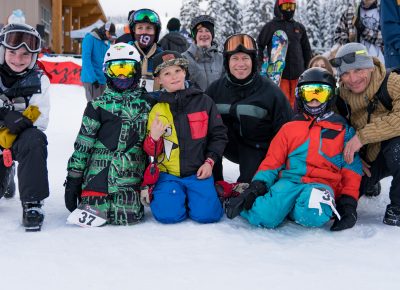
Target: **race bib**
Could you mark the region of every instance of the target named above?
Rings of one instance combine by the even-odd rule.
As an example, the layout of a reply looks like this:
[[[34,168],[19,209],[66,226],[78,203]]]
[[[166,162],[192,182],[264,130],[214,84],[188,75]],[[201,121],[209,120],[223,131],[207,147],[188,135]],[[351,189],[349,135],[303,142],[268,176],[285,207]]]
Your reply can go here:
[[[338,218],[340,221],[340,214],[337,212],[334,199],[329,190],[323,189],[313,188],[311,192],[308,207],[311,208],[315,208],[319,210],[319,215],[323,214],[322,213],[321,203],[328,205],[331,208],[333,212]]]
[[[154,80],[153,80],[149,78],[142,77],[140,80],[139,86],[145,88],[147,92],[153,92],[154,88]]]
[[[69,215],[67,219],[67,223],[71,224],[75,224],[80,226],[83,227],[99,227],[105,225],[107,221],[106,213],[103,212],[86,204],[80,204],[77,209],[76,209]]]

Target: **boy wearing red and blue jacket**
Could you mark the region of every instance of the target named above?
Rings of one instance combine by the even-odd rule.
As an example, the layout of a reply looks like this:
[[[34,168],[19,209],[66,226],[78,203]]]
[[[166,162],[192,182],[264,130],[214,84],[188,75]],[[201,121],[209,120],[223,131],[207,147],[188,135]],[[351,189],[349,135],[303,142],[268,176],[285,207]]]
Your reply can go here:
[[[303,114],[296,116],[292,121],[284,124],[273,140],[267,154],[254,177],[248,189],[239,196],[228,200],[226,204],[227,217],[232,218],[240,214],[252,224],[269,228],[274,228],[278,226],[288,217],[297,223],[309,227],[320,227],[325,224],[335,215],[335,221],[330,230],[337,231],[353,227],[357,219],[356,210],[362,171],[361,159],[356,155],[354,160],[350,165],[345,162],[343,151],[346,143],[356,132],[347,124],[346,120],[332,111],[331,106],[334,101],[335,79],[329,72],[320,68],[311,68],[300,76],[296,94],[297,101]]]

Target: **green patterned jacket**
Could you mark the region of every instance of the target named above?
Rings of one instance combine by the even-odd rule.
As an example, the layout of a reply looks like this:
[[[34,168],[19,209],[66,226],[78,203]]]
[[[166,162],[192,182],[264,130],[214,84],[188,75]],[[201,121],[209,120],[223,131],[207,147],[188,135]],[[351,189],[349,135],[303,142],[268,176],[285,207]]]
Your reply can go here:
[[[84,113],[81,128],[74,144],[74,151],[68,163],[68,172],[74,171],[74,175],[82,173],[84,180],[82,185],[83,190],[114,194],[129,191],[137,191],[141,183],[146,164],[146,155],[142,148],[143,141],[146,135],[146,130],[148,115],[151,108],[151,101],[146,92],[141,89],[132,91],[116,92],[107,87],[102,96],[88,103]]]

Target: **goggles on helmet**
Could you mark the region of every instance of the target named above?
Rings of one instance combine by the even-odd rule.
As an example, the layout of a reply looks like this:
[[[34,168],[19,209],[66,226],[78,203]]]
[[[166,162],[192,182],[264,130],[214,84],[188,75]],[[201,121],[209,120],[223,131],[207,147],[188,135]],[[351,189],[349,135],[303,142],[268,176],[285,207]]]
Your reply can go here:
[[[246,50],[252,51],[257,50],[256,44],[253,38],[246,34],[237,34],[230,36],[226,41],[224,47],[224,51],[225,53],[236,52],[240,45],[241,46]]]
[[[134,12],[131,17],[132,17],[134,23],[139,22],[148,22],[156,24],[160,23],[160,19],[157,13],[152,10],[148,9],[141,9]]]
[[[356,59],[356,55],[367,55],[367,51],[365,50],[361,50],[346,54],[340,57],[334,58],[330,60],[330,64],[334,67],[340,67],[343,61],[344,62],[348,64],[354,63]]]
[[[107,62],[104,65],[104,71],[109,77],[113,78],[117,78],[122,76],[126,78],[131,78],[135,75],[137,66],[137,62],[133,60],[115,60]]]
[[[296,3],[284,3],[280,5],[281,9],[281,10],[286,11],[291,10],[291,11],[295,10],[296,6]]]
[[[35,34],[25,30],[11,30],[13,31],[5,32],[3,38],[2,36],[1,44],[7,48],[9,49],[16,50],[18,49],[24,45],[29,52],[32,53],[36,53],[40,51],[41,49],[41,39]]]
[[[333,90],[331,86],[323,84],[304,84],[298,88],[298,94],[301,99],[306,103],[310,102],[315,99],[321,103],[323,103],[327,102],[332,95],[333,94]]]

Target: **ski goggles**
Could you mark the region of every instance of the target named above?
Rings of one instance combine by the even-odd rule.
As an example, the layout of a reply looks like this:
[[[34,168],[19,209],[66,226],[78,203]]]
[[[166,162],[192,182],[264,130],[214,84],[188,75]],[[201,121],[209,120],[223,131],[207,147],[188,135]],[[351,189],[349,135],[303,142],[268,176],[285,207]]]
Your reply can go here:
[[[156,24],[160,23],[160,19],[158,15],[155,11],[148,9],[142,9],[135,11],[132,15],[132,19],[134,23],[139,22],[148,22]]]
[[[7,48],[12,50],[16,50],[23,46],[25,46],[27,50],[31,53],[36,53],[40,51],[41,49],[41,38],[39,37],[35,34],[25,30],[14,30],[5,33],[1,41],[1,44]]]
[[[295,10],[296,6],[296,3],[284,3],[280,5],[281,9],[281,10],[286,11],[290,11],[288,10],[292,11]]]
[[[359,50],[354,52],[346,54],[340,57],[334,58],[330,60],[330,64],[334,67],[340,67],[342,63],[343,62],[349,64],[354,63],[356,60],[356,56],[359,55],[366,55],[367,57],[367,51],[365,50]]]
[[[255,42],[253,38],[250,36],[246,34],[236,34],[231,36],[225,41],[224,48],[224,52],[229,53],[238,51],[239,46],[241,46],[246,50],[252,51],[257,50],[257,47]]]
[[[299,87],[298,88],[298,94],[301,99],[308,103],[315,99],[321,103],[324,103],[328,101],[331,96],[332,96],[333,90],[329,85],[319,84],[306,84]]]
[[[117,78],[121,76],[123,76],[127,78],[131,78],[135,75],[137,68],[137,62],[133,60],[116,60],[114,61],[110,61],[104,64],[104,71],[109,77],[113,78]]]

